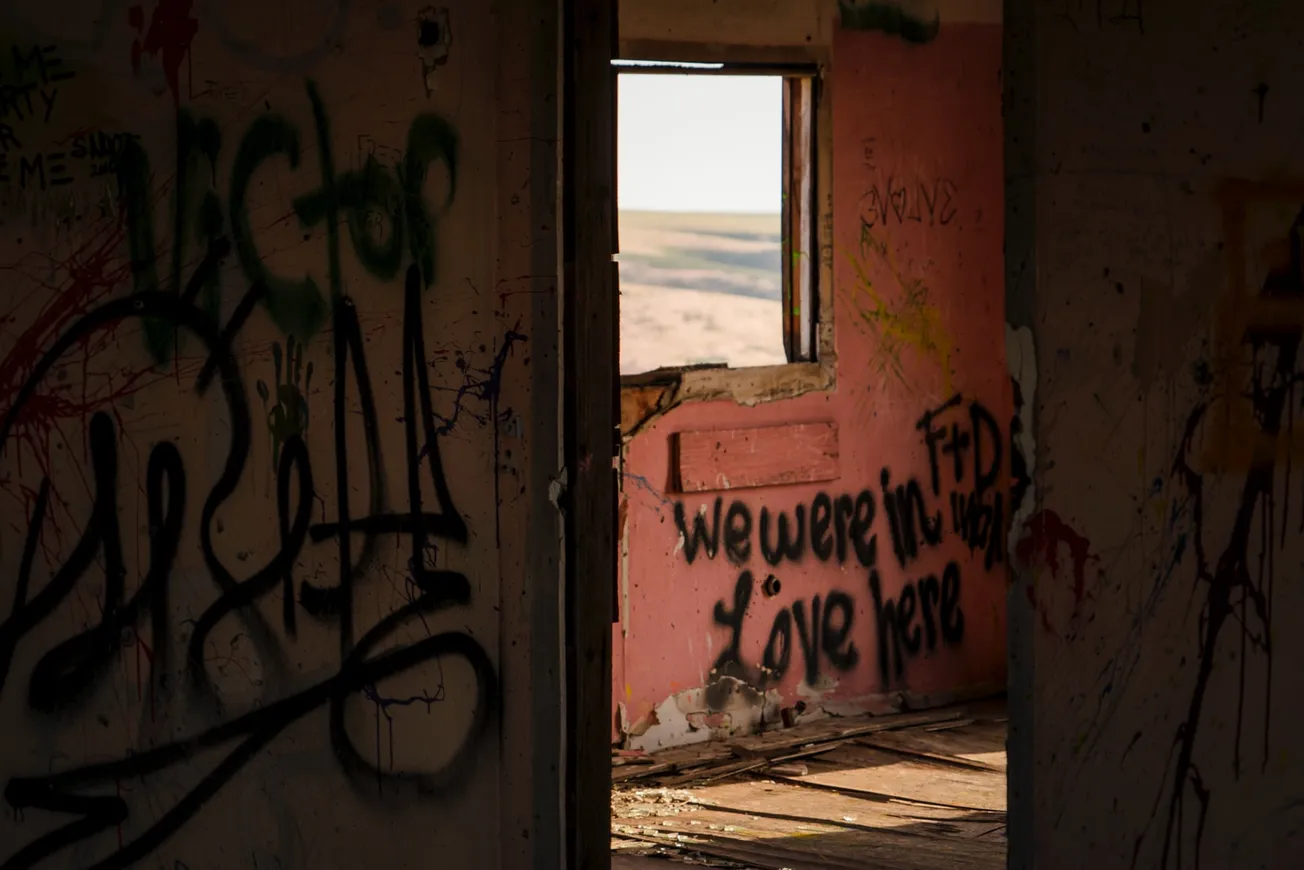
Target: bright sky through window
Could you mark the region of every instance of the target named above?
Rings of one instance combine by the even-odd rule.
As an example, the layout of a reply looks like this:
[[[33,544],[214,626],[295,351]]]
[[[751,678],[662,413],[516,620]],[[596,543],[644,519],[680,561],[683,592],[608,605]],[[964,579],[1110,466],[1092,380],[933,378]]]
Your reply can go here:
[[[618,161],[621,316],[621,373],[631,374],[663,367],[707,364],[739,367],[784,364],[782,293],[783,78],[691,73],[624,73],[618,77]]]
[[[619,121],[618,128],[619,209],[629,211],[723,212],[780,213],[781,207],[782,115],[782,80],[778,77],[625,73],[618,76]],[[758,185],[757,178],[769,181]]]

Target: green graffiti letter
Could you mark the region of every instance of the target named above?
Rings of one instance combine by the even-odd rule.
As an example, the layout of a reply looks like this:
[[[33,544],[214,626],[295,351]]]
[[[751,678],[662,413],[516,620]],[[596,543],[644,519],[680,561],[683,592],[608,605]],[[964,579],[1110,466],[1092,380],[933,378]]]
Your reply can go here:
[[[183,261],[186,247],[188,209],[196,187],[195,172],[207,168],[207,186],[199,210],[195,238],[208,250],[215,244],[222,231],[221,207],[211,186],[216,182],[217,162],[221,144],[221,132],[212,119],[194,120],[188,111],[183,108],[177,111],[176,179],[173,197],[174,221],[171,292],[178,295],[182,290]],[[213,270],[202,286],[195,289],[202,295],[206,311],[216,325],[220,314],[220,278],[217,270]]]
[[[266,289],[265,304],[272,320],[282,331],[303,341],[314,335],[324,322],[327,306],[315,282],[308,276],[297,282],[272,275],[263,262],[255,244],[249,218],[246,196],[252,175],[264,161],[279,154],[285,155],[292,169],[297,168],[301,156],[297,131],[283,118],[264,115],[253,123],[241,143],[233,164],[229,202],[231,227],[235,245],[245,274],[253,282],[262,281]]]
[[[159,288],[155,259],[155,239],[149,190],[150,166],[148,157],[138,140],[128,139],[117,161],[117,175],[124,208],[127,238],[134,293],[157,292]],[[150,318],[143,323],[145,339],[148,351],[155,362],[161,364],[170,358],[175,339],[173,328],[161,320]]]
[[[456,131],[449,122],[436,115],[419,115],[410,126],[402,177],[409,245],[414,262],[420,266],[426,287],[434,283],[436,271],[434,228],[435,220],[425,206],[423,191],[429,168],[432,164],[442,161],[446,166],[449,177],[448,193],[444,206],[451,204],[455,191],[458,150],[458,137]]]
[[[221,208],[211,187],[220,145],[220,131],[211,120],[196,121],[183,108],[178,114],[176,132],[176,179],[172,198],[173,240],[171,255],[171,274],[167,284],[168,292],[180,295],[185,284],[183,270],[187,241],[187,229],[192,219],[190,207],[195,194],[195,173],[207,161],[209,188],[199,205],[196,238],[211,251],[222,233]],[[150,166],[148,157],[136,137],[127,137],[116,163],[118,179],[125,210],[128,244],[135,293],[160,291],[156,263],[157,245],[153,225],[153,204],[150,198]],[[144,335],[148,351],[156,364],[167,363],[176,351],[180,337],[174,327],[154,318],[144,320]],[[215,323],[219,313],[218,272],[214,268],[192,292],[205,294],[204,303]]]
[[[394,176],[373,157],[368,158],[363,170],[341,173],[338,184],[340,201],[346,212],[351,242],[356,255],[364,267],[376,278],[386,281],[395,278],[402,263],[403,247],[403,202],[398,184]]]

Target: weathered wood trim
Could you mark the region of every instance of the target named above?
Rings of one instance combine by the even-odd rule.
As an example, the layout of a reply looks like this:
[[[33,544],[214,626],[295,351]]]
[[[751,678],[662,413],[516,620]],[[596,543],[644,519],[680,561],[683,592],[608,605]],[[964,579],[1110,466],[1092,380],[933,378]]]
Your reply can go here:
[[[693,493],[832,481],[841,474],[837,423],[827,422],[803,422],[768,426],[679,432],[673,436],[677,491]]]
[[[723,37],[734,46],[828,45],[831,41],[833,25],[837,17],[836,0],[703,0],[620,0],[620,40],[656,40],[701,43],[719,42]]]
[[[558,502],[565,512],[568,721],[566,740],[568,842],[566,867],[582,870],[608,870],[610,863],[611,640],[617,578],[617,483],[615,461],[619,449],[618,310],[616,277],[615,156],[615,71],[611,64],[617,41],[616,4],[608,0],[563,0],[564,95],[563,100],[563,253],[565,272],[563,299],[566,493]]]
[[[732,369],[722,367],[710,368],[664,369],[623,378],[620,403],[620,429],[623,440],[627,442],[654,421],[679,405],[691,401],[730,401],[746,406],[793,398],[810,392],[831,391],[836,387],[835,360],[827,359],[819,363],[801,363],[773,366]]]
[[[659,416],[687,401],[731,401],[747,406],[793,398],[812,391],[831,391],[836,387],[835,292],[833,271],[832,158],[832,90],[827,46],[816,45],[803,47],[804,61],[817,65],[814,173],[815,241],[819,259],[815,291],[816,309],[815,361],[774,366],[733,369],[721,366],[701,366],[663,369],[621,377],[620,429],[625,442]],[[782,46],[729,46],[728,56],[717,59],[739,62],[774,63],[785,62]],[[703,44],[681,44],[681,56],[635,53],[621,55],[631,59],[656,59],[682,61],[707,61],[716,59],[702,53]],[[649,387],[662,387],[662,394],[655,400],[649,398]]]
[[[826,46],[813,44],[805,45],[743,45],[719,42],[686,42],[674,40],[642,39],[621,39],[619,46],[619,58],[625,60],[662,61],[681,63],[772,64],[776,66],[816,66],[826,64],[829,54]]]

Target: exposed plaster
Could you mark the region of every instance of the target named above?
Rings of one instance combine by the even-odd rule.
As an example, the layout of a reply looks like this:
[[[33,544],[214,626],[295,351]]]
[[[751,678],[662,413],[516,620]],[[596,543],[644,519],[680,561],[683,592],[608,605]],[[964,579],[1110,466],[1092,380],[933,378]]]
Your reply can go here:
[[[779,721],[780,698],[776,689],[762,694],[741,681],[731,677],[722,677],[707,686],[696,687],[671,695],[647,715],[624,727],[627,748],[649,751],[675,746],[684,746],[737,735],[759,733],[764,723]]]
[[[558,475],[549,479],[548,496],[549,500],[558,511],[564,512],[562,501],[566,494],[568,475],[568,469],[563,467]]]
[[[812,686],[803,680],[796,686],[796,694],[810,707],[817,707],[822,704],[826,695],[833,693],[837,690],[839,682],[831,677],[822,674],[817,680],[817,685]]]
[[[429,6],[420,10],[418,24],[418,47],[417,54],[422,67],[423,84],[427,97],[431,96],[437,87],[435,70],[448,62],[452,41],[452,34],[449,9],[445,7],[438,8]]]
[[[677,404],[675,398],[679,384],[677,378],[671,383],[657,383],[646,385],[623,385],[620,392],[620,422],[622,437],[625,442],[629,441],[639,432]]]
[[[628,514],[629,502],[622,494],[619,511],[620,563],[619,591],[621,599],[619,607],[622,636],[627,638],[629,631],[630,595],[630,525],[628,521]]]
[[[732,677],[722,677],[709,685],[686,690],[672,695],[636,722],[630,722],[624,704],[618,706],[618,724],[628,749],[651,751],[759,733],[825,719],[894,714],[971,702],[997,696],[1005,690],[1004,684],[984,684],[953,692],[920,693],[907,690],[838,699],[824,699],[836,686],[826,687],[817,692],[803,685],[798,687],[799,699],[784,699],[775,688],[762,695],[750,686]],[[727,703],[717,703],[722,697]]]
[[[803,363],[735,369],[720,366],[665,369],[623,378],[621,393],[621,429],[623,440],[627,443],[641,431],[671,410],[687,402],[732,401],[741,406],[750,407],[769,402],[790,399],[812,392],[831,391],[836,387],[835,359],[827,358],[821,363]]]

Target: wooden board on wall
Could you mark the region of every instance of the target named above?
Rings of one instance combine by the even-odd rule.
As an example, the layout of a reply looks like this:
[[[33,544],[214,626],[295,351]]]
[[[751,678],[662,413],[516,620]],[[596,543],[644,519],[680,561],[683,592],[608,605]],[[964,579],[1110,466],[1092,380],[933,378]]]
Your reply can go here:
[[[679,433],[676,437],[677,478],[682,492],[716,491],[834,480],[839,476],[838,430],[834,422],[817,422],[722,430],[704,430]]]

